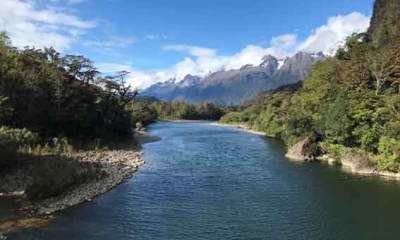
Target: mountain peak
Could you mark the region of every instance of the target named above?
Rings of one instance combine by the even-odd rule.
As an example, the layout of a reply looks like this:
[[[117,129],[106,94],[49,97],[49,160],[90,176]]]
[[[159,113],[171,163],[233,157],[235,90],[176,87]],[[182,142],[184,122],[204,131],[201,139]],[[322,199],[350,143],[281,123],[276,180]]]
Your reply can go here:
[[[189,74],[185,76],[183,80],[181,80],[178,84],[180,88],[185,88],[190,87],[195,85],[201,81],[201,77]]]
[[[266,54],[262,59],[262,63],[258,66],[263,69],[271,76],[278,70],[279,64],[278,60],[274,57],[272,55]]]
[[[275,65],[278,61],[275,57],[269,54],[265,55],[262,59],[262,63],[261,61],[260,67],[266,67],[271,64]]]

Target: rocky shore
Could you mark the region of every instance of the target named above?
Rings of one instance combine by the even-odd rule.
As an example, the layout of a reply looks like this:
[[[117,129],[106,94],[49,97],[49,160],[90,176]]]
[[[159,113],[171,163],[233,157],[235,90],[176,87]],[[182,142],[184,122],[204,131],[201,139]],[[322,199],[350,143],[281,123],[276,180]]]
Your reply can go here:
[[[330,164],[339,164],[344,170],[355,174],[368,175],[372,175],[391,178],[394,179],[400,179],[400,174],[387,171],[379,171],[376,164],[369,156],[359,152],[353,151],[348,152],[338,160],[334,159],[328,154],[323,151],[312,153],[310,149],[311,142],[309,138],[305,138],[304,140],[300,141],[291,147],[287,152],[286,157],[291,160],[300,162],[315,161],[322,161],[326,162]]]
[[[32,167],[27,165],[0,177],[3,186],[6,186],[0,196],[11,196],[20,198],[22,212],[24,212],[29,216],[34,216],[49,215],[53,213],[84,202],[89,201],[101,194],[108,191],[131,177],[134,172],[136,172],[139,167],[145,163],[142,157],[142,150],[138,147],[133,147],[129,149],[117,150],[89,151],[85,151],[76,153],[69,156],[83,166],[88,165],[94,165],[101,170],[102,176],[96,179],[78,185],[61,195],[36,202],[28,202],[25,191],[31,180]]]

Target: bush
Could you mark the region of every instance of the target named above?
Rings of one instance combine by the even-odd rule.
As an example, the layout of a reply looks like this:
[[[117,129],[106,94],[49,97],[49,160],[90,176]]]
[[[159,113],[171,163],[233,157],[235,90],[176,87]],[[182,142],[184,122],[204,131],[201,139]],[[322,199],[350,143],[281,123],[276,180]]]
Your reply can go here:
[[[41,156],[36,163],[34,167],[32,183],[27,187],[26,194],[30,200],[39,200],[57,196],[67,191],[73,187],[82,183],[103,177],[105,174],[101,169],[100,165],[91,163],[85,163],[74,161],[72,159],[49,156]]]
[[[378,146],[379,138],[379,133],[378,128],[376,125],[372,125],[374,126],[368,130],[361,138],[361,148],[367,151],[371,152],[375,152]]]
[[[17,159],[18,160],[22,155],[17,151],[22,148],[29,149],[38,142],[38,138],[36,134],[26,129],[17,129],[5,127],[0,127],[0,167],[6,167],[4,166],[15,164]]]
[[[400,142],[395,140],[395,139],[384,136],[380,139],[378,149],[379,154],[377,160],[378,158],[378,169],[382,171],[386,170],[388,171],[395,172],[399,172],[400,170]]]
[[[329,144],[328,149],[328,151],[330,155],[335,161],[339,163],[341,162],[341,158],[345,155],[345,149],[346,149],[343,145],[337,144]]]
[[[32,146],[37,143],[39,139],[36,133],[34,133],[24,128],[24,129],[9,128],[9,127],[2,126],[1,128],[0,126],[0,145],[7,146],[11,148],[17,149],[24,146]]]

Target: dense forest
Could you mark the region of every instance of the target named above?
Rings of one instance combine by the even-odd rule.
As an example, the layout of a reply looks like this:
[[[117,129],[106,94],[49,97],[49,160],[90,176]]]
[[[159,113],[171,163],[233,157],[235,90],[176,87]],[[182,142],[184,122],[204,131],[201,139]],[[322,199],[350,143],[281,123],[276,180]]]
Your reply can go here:
[[[244,123],[257,130],[265,132],[269,136],[276,137],[284,140],[290,147],[297,142],[309,137],[333,157],[339,159],[347,152],[352,151],[362,155],[365,160],[376,163],[379,170],[386,170],[394,172],[400,172],[400,42],[396,35],[390,36],[390,40],[380,41],[371,41],[371,35],[365,34],[357,34],[348,39],[346,45],[337,52],[336,56],[316,64],[311,71],[309,77],[300,84],[279,89],[273,92],[266,92],[261,94],[254,99],[240,106],[238,110],[227,114],[220,121],[227,123]],[[372,22],[379,22],[373,18]],[[375,4],[381,8],[381,4]]]

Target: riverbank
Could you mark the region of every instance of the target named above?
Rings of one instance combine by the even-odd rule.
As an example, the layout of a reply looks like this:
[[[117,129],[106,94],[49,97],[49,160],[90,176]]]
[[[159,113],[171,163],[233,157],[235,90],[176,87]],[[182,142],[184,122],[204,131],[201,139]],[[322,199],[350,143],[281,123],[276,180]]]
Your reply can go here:
[[[6,188],[0,195],[5,196],[13,196],[20,205],[19,211],[23,212],[29,217],[36,216],[49,215],[54,213],[79,204],[91,200],[99,195],[108,191],[131,177],[133,173],[137,171],[139,167],[145,163],[142,156],[143,154],[140,146],[129,146],[124,149],[114,150],[90,151],[77,152],[68,157],[73,159],[74,163],[81,168],[92,168],[95,166],[97,176],[90,178],[85,182],[77,185],[71,188],[67,191],[57,196],[37,201],[29,201],[26,192],[26,190],[33,178],[34,163],[24,165],[24,166],[8,172],[0,177],[0,181]],[[50,178],[46,181],[52,181]]]
[[[245,125],[241,124],[227,124],[216,122],[214,122],[210,124],[212,125],[219,126],[232,127],[240,129],[246,132],[258,135],[265,136],[267,135],[263,132],[254,130]]]

